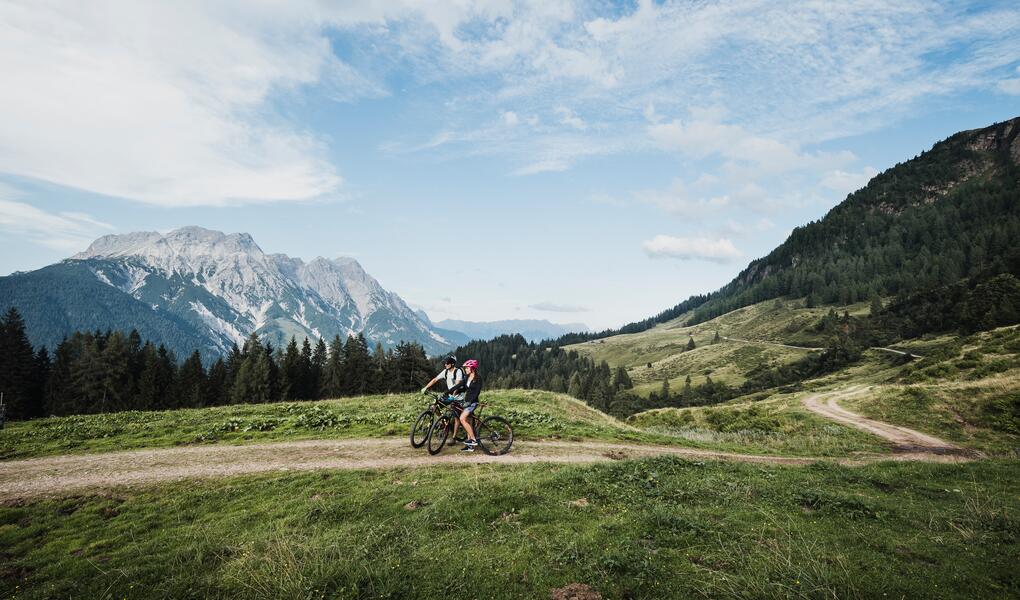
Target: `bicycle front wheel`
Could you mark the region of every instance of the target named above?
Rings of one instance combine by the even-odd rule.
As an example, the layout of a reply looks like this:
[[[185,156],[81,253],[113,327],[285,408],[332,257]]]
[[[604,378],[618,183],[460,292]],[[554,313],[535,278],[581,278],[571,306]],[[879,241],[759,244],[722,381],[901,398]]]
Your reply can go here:
[[[430,429],[427,440],[427,449],[430,455],[436,455],[441,451],[449,435],[450,423],[450,418],[444,415],[434,421]]]
[[[476,434],[479,444],[486,453],[492,455],[502,455],[508,453],[513,443],[513,434],[512,429],[508,421],[502,417],[496,416],[491,416],[483,420],[478,424]]]
[[[425,410],[419,416],[413,426],[410,433],[410,440],[412,448],[420,448],[427,442],[430,431],[435,418],[434,413],[430,410]]]

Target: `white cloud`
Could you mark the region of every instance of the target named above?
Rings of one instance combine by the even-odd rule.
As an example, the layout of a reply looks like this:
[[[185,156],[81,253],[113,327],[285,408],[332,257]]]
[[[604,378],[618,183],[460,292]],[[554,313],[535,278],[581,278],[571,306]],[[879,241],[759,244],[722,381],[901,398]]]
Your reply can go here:
[[[1020,77],[1002,80],[997,84],[997,89],[1002,92],[1011,95],[1020,95]],[[1020,74],[1020,66],[1015,71]]]
[[[648,189],[634,192],[632,196],[636,201],[654,206],[666,212],[689,219],[702,218],[730,206],[731,202],[730,198],[725,195],[710,197],[691,196],[682,180],[674,179],[668,188],[663,190]]]
[[[336,192],[342,180],[328,160],[323,140],[295,128],[268,108],[267,102],[295,94],[304,86],[317,85],[337,100],[384,93],[382,89],[340,62],[306,6],[245,5],[234,7],[201,3],[109,2],[52,6],[37,2],[17,2],[0,5],[0,69],[4,74],[4,92],[0,96],[0,170],[98,193],[169,206],[305,200]]]
[[[772,176],[788,172],[847,164],[856,159],[851,152],[824,152],[804,153],[794,144],[752,134],[740,126],[720,123],[710,120],[694,120],[688,121],[674,120],[668,123],[653,124],[648,127],[649,136],[658,147],[667,150],[673,150],[696,159],[718,156],[728,161],[725,167],[728,173],[743,179],[754,177]]]
[[[516,126],[520,121],[519,117],[515,112],[511,111],[505,111],[502,115],[502,119],[505,124],[510,127]]]
[[[676,237],[665,235],[658,235],[653,238],[642,243],[642,248],[650,258],[669,258],[683,260],[703,260],[721,263],[726,263],[741,258],[742,254],[729,239],[723,238],[714,239],[701,237]]]
[[[528,306],[532,309],[547,312],[586,312],[591,310],[583,306],[559,304],[550,302],[542,302]]]
[[[82,250],[97,237],[113,229],[111,225],[101,222],[86,214],[78,212],[65,212],[53,213],[42,210],[29,204],[12,199],[19,194],[0,183],[0,230],[29,240],[52,249],[69,252]]]
[[[663,116],[692,115],[692,129],[685,132],[691,153],[730,154],[736,168],[782,173],[815,162],[832,170],[846,163],[846,156],[803,151],[810,144],[874,130],[907,114],[915,114],[919,103],[964,92],[993,90],[1000,84],[1002,70],[1020,61],[1020,9],[1006,4],[993,6],[925,0],[822,3],[806,0],[780,3],[745,0],[726,2],[641,2],[622,10],[612,3],[456,2],[441,10],[395,1],[405,15],[418,12],[437,29],[440,45],[411,35],[417,46],[401,49],[414,55],[424,48],[436,48],[436,55],[420,62],[427,79],[453,79],[466,74],[496,76],[503,87],[494,94],[465,93],[454,105],[461,115],[476,105],[480,111],[510,99],[528,113],[544,113],[570,105],[571,114],[597,114],[606,127],[584,129],[590,145],[604,146],[601,151],[562,157],[569,162],[586,155],[647,149],[649,142],[628,135],[641,124],[668,125]],[[529,148],[524,144],[501,146],[500,151],[518,161]],[[736,137],[732,146],[719,147],[712,134],[720,134]],[[397,7],[386,11],[390,26],[399,22]],[[498,140],[476,138],[473,143],[487,146]],[[533,131],[537,140],[556,132]],[[692,107],[712,107],[700,115]],[[715,124],[698,131],[696,123]]]
[[[555,110],[560,117],[560,122],[563,124],[578,130],[583,131],[588,127],[586,122],[582,119],[574,114],[573,111],[565,107],[559,107]]]
[[[513,175],[523,176],[549,172],[561,172],[567,170],[571,164],[564,160],[558,159],[549,159],[532,163],[513,171]]]

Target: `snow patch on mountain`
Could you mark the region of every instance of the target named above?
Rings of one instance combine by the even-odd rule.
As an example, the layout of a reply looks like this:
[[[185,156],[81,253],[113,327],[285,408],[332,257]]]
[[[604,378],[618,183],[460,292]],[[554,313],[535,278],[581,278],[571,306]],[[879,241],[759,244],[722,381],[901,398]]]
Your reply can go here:
[[[71,259],[116,264],[117,276],[93,268],[98,279],[150,304],[188,313],[206,325],[214,337],[241,341],[254,330],[278,343],[296,334],[315,338],[364,332],[367,338],[391,346],[402,341],[416,341],[433,353],[443,352],[453,344],[418,315],[399,296],[384,289],[354,258],[342,257],[330,260],[320,257],[308,262],[281,254],[266,255],[248,233],[227,234],[198,227],[186,227],[166,233],[144,232],[103,236]],[[213,298],[206,301],[194,301],[195,297]]]

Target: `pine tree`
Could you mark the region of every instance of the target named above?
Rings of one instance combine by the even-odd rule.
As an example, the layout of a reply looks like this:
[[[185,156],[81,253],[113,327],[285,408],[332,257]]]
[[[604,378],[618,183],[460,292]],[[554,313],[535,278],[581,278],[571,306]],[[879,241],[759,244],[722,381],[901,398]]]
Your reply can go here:
[[[146,341],[140,352],[141,369],[138,377],[137,386],[136,406],[140,410],[154,410],[159,408],[158,369],[157,363],[158,359],[156,349],[151,342]]]
[[[303,373],[301,352],[298,348],[296,339],[293,335],[284,352],[280,370],[281,374],[280,393],[283,400],[304,399],[302,387],[304,383],[305,374]]]
[[[45,416],[49,414],[49,408],[46,401],[47,382],[48,384],[51,374],[51,359],[47,349],[44,345],[35,355],[34,373],[31,391],[34,399],[32,405],[38,409],[35,413],[28,415],[31,418]]]
[[[693,396],[692,385],[692,380],[690,374],[687,374],[682,392],[682,396],[685,400],[689,400]]]
[[[387,393],[390,390],[388,378],[389,365],[388,356],[381,343],[377,342],[372,357],[372,369],[371,392],[381,394]]]
[[[107,338],[106,342],[98,361],[100,383],[104,400],[98,408],[98,412],[133,409],[135,384],[130,366],[131,360],[130,341],[122,332],[112,332]]]
[[[615,372],[613,382],[613,389],[617,391],[627,389],[633,389],[633,383],[625,367],[619,366]]]
[[[371,360],[368,352],[367,341],[362,333],[355,336],[349,336],[344,348],[342,392],[344,396],[356,396],[365,394],[368,390],[371,373]]]
[[[239,369],[233,385],[231,396],[234,403],[263,403],[269,401],[271,392],[269,358],[256,333],[252,333],[246,341],[242,352],[244,359]]]
[[[344,369],[343,362],[343,343],[339,335],[336,335],[329,349],[329,357],[322,375],[322,396],[326,398],[334,398],[341,397],[344,391],[343,386]]]
[[[308,378],[308,391],[311,399],[319,399],[324,397],[323,382],[328,361],[328,350],[324,339],[319,338],[315,346],[312,357]]]
[[[208,404],[205,394],[208,390],[206,374],[201,359],[200,353],[197,349],[182,364],[178,372],[176,398],[176,405],[183,407],[202,407]]]
[[[686,351],[690,351],[695,349],[696,345],[693,336],[690,336],[688,342],[686,346]]]
[[[162,409],[175,408],[177,400],[171,396],[175,387],[177,371],[177,363],[175,355],[161,343],[156,351],[156,369],[155,373],[157,389],[156,400],[156,409]]]
[[[206,380],[206,388],[203,395],[207,405],[216,406],[228,404],[230,401],[230,388],[227,387],[227,377],[228,377],[226,364],[222,358],[219,358],[210,366]]]
[[[583,384],[580,372],[576,371],[571,375],[567,393],[571,396],[578,399],[583,399]]]
[[[670,387],[668,379],[664,379],[661,388],[659,395],[663,402],[668,402],[670,395]]]
[[[3,395],[7,418],[11,420],[26,419],[42,413],[42,407],[37,393],[37,389],[32,380],[35,369],[35,355],[26,335],[24,322],[16,309],[11,306],[0,323],[0,389]]]
[[[717,344],[721,341],[721,337],[719,331],[717,330],[713,338],[712,342],[713,344]]]
[[[271,342],[267,341],[264,347],[265,361],[268,376],[268,393],[266,402],[277,401],[281,399],[279,361],[279,353],[275,351]]]
[[[312,380],[312,363],[313,351],[309,340],[306,336],[302,343],[299,365],[299,369],[300,379],[298,383],[298,390],[295,397],[308,400],[317,398],[317,380]]]

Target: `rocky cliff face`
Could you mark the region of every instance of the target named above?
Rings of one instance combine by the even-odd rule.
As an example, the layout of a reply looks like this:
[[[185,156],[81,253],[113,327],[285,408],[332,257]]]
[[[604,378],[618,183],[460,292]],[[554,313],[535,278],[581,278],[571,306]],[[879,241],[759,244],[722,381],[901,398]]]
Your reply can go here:
[[[364,333],[371,343],[380,342],[388,347],[405,340],[421,343],[430,353],[439,353],[453,345],[424,320],[414,313],[399,296],[386,290],[352,258],[316,259],[309,262],[279,254],[266,255],[248,233],[226,234],[197,227],[186,227],[163,235],[153,231],[104,236],[66,262],[90,270],[98,280],[150,305],[154,310],[169,312],[208,333],[215,346],[225,351],[255,331],[276,344],[285,343],[291,336],[317,338]],[[110,323],[111,328],[130,328],[130,324]]]

